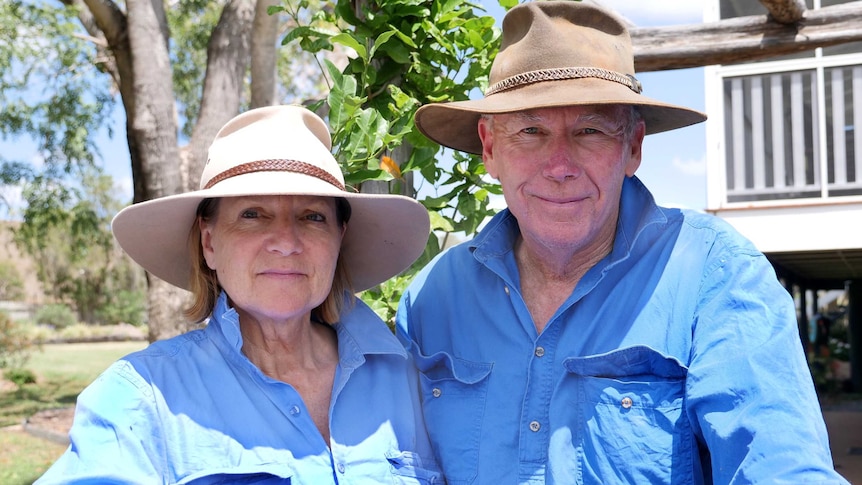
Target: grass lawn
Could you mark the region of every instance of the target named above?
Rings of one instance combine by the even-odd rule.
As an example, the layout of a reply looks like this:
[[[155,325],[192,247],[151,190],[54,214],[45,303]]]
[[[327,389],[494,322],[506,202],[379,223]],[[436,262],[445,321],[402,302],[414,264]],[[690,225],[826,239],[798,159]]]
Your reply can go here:
[[[25,367],[33,372],[37,378],[36,384],[27,384],[18,389],[0,390],[0,428],[21,424],[24,419],[41,410],[74,405],[77,395],[105,369],[113,362],[123,356],[144,347],[147,342],[107,342],[103,343],[49,344],[33,352]],[[0,485],[30,484],[61,454],[65,446],[32,436],[17,429],[0,429]]]

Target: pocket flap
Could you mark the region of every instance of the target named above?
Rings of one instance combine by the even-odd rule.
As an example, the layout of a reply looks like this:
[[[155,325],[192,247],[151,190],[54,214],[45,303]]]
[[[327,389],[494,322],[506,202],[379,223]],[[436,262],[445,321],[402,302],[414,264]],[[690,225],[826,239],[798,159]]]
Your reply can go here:
[[[648,376],[654,376],[669,379],[684,379],[687,374],[687,369],[680,361],[673,357],[666,356],[647,346],[634,346],[612,351],[607,353],[584,357],[573,357],[565,360],[564,365],[568,372],[584,376],[612,378],[621,378],[641,375]]]

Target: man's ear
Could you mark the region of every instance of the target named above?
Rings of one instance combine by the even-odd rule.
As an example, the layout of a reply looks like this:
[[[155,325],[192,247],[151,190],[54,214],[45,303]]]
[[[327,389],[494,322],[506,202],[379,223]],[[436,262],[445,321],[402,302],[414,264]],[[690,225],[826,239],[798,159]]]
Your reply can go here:
[[[628,160],[626,163],[625,172],[628,177],[632,177],[639,167],[642,160],[642,147],[645,134],[645,122],[641,119],[637,124],[629,141],[629,147]]]
[[[486,172],[495,179],[498,179],[497,174],[498,174],[496,165],[493,156],[493,147],[494,139],[492,129],[493,122],[487,118],[483,117],[480,117],[477,127],[479,137],[482,143],[482,157]]]

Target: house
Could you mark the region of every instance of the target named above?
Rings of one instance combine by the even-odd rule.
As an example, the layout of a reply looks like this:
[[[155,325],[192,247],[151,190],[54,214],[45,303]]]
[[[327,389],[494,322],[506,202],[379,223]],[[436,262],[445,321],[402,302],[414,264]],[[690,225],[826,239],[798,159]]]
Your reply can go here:
[[[807,313],[816,313],[823,303],[817,300],[821,290],[841,289],[847,291],[850,332],[852,384],[856,390],[862,390],[862,216],[862,42],[851,42],[743,64],[709,66],[704,69],[706,110],[710,120],[707,127],[707,211],[728,221],[765,253],[790,291],[799,295],[801,335],[808,335]],[[764,4],[748,0],[707,0],[704,22],[767,14]],[[844,3],[848,0],[804,0],[808,10]]]

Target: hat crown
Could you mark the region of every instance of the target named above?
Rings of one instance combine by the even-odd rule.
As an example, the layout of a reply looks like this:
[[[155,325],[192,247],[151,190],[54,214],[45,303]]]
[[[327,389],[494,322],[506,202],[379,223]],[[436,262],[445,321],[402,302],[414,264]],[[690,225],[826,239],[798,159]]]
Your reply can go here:
[[[200,189],[211,187],[234,174],[239,174],[249,171],[241,168],[250,164],[271,163],[298,163],[320,174],[319,177],[336,181],[343,187],[344,183],[343,175],[337,162],[331,153],[331,136],[325,123],[314,113],[300,106],[287,105],[265,107],[248,111],[230,120],[217,134],[209,149],[208,158],[200,179]]]
[[[631,40],[627,27],[621,19],[609,12],[593,5],[578,1],[536,1],[517,5],[504,16],[501,48],[492,65],[489,81],[493,84],[517,75],[534,71],[583,67],[603,69],[623,74],[634,75],[634,64]]]

